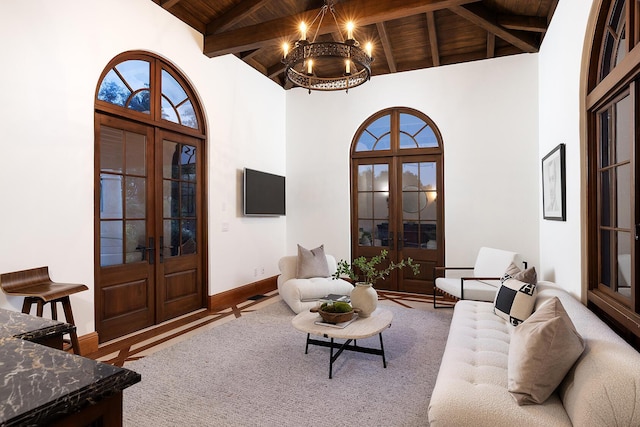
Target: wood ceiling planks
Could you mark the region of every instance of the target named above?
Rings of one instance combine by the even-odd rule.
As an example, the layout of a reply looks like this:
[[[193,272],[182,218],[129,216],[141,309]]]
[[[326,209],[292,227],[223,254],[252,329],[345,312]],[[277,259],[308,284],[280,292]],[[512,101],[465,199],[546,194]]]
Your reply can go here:
[[[335,8],[340,23],[353,16],[358,26],[356,36],[360,41],[373,40],[375,61],[372,65],[373,75],[384,74],[527,52],[537,52],[558,2],[553,0],[335,0]],[[297,35],[297,23],[304,18],[309,24],[324,4],[324,0],[151,0],[202,34],[204,38],[204,54],[210,57],[227,54],[234,54],[262,73],[288,88],[284,81],[281,48],[282,41],[293,42]],[[335,25],[331,16],[327,15],[319,32],[323,38],[339,40],[344,36]]]

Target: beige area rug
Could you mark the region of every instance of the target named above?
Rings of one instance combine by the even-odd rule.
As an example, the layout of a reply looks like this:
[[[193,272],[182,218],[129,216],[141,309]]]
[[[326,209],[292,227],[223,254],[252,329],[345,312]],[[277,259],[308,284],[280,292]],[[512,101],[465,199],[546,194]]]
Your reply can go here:
[[[382,333],[388,367],[384,369],[380,356],[345,351],[334,364],[333,379],[328,379],[329,361],[329,348],[310,345],[308,354],[304,353],[306,335],[290,326],[294,315],[282,300],[272,304],[127,365],[131,369],[142,374],[142,382],[124,390],[124,426],[313,426],[357,425],[376,426],[423,426],[428,424],[427,409],[446,341],[452,313],[450,309],[413,309],[385,304],[394,314],[392,326]],[[379,337],[358,341],[358,345],[379,348]]]

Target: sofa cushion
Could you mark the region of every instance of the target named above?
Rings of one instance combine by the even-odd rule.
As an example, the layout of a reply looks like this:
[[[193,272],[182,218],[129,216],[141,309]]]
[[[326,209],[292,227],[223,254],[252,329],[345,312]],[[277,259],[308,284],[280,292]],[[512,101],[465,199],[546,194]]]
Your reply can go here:
[[[297,270],[296,277],[299,279],[304,279],[318,277],[329,277],[330,273],[323,245],[321,245],[314,249],[309,250],[299,245],[298,246],[298,251]]]
[[[501,280],[503,282],[508,279],[515,279],[529,284],[536,285],[537,283],[537,275],[535,267],[531,267],[524,270],[521,270],[516,264],[512,262],[507,269]]]
[[[514,279],[508,279],[503,282],[495,296],[494,305],[494,312],[496,314],[515,326],[519,325],[531,315],[535,304],[536,290],[536,285],[524,282]]]
[[[513,332],[509,348],[508,367],[508,389],[519,405],[542,403],[552,394],[584,350],[584,341],[577,331],[558,298],[554,297],[545,303]]]

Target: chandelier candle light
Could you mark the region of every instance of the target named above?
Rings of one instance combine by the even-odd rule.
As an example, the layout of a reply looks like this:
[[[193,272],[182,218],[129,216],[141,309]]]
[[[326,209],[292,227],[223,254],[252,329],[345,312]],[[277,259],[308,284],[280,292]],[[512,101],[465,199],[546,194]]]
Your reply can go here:
[[[291,50],[289,43],[283,45],[283,62],[286,66],[285,71],[286,78],[296,86],[307,88],[310,94],[312,90],[328,91],[343,90],[347,91],[351,88],[359,86],[369,80],[371,75],[372,49],[372,43],[367,43],[364,51],[354,36],[355,25],[350,20],[346,25],[347,37],[341,41],[316,41],[322,22],[328,10],[331,13],[341,38],[343,37],[337,19],[333,0],[325,0],[325,3],[309,27],[303,22],[299,25],[300,37]],[[307,32],[317,20],[318,24],[312,42],[307,41]]]

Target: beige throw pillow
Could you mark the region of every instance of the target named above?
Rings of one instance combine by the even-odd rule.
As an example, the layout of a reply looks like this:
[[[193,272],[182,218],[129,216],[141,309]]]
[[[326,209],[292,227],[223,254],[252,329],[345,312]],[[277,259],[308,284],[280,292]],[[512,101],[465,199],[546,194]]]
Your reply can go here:
[[[512,262],[507,269],[501,280],[504,281],[508,279],[515,279],[529,284],[536,285],[537,283],[537,272],[533,266],[524,270],[522,270],[518,267]]]
[[[304,279],[316,277],[329,277],[330,275],[328,264],[323,245],[311,250],[309,250],[298,245],[297,273],[296,276],[299,279]]]
[[[508,389],[519,405],[543,403],[555,390],[584,350],[584,341],[577,331],[558,298],[554,297],[542,305],[525,321],[514,330],[510,342],[508,358]]]

